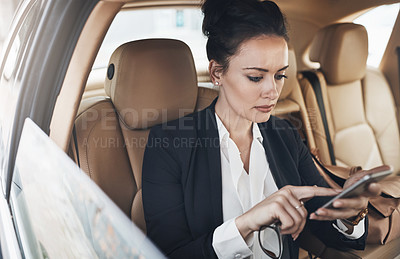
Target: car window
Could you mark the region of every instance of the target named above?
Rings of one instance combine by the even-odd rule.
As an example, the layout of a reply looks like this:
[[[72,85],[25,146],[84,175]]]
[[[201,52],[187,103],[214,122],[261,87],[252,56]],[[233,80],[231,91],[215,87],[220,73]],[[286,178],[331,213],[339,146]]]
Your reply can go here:
[[[1,54],[2,47],[7,35],[9,31],[9,27],[11,23],[13,16],[19,1],[17,0],[0,0],[0,7],[1,5],[0,12],[1,21],[0,26],[0,52]]]
[[[38,20],[41,4],[41,0],[35,1],[25,1],[21,5],[20,11],[28,10],[27,12],[21,13],[17,13],[16,16],[21,16],[22,22],[16,33],[11,39],[10,47],[6,50],[2,66],[0,81],[0,164],[1,177],[3,188],[5,184],[5,178],[3,174],[6,172],[8,158],[4,154],[9,154],[11,133],[13,123],[16,110],[16,106],[20,91],[20,77],[25,65],[25,61],[27,57],[28,50],[31,43],[32,36],[35,32],[38,26]]]
[[[120,258],[155,259],[164,257],[145,235],[133,223],[83,171],[30,119],[26,119],[23,130],[17,155],[10,201],[13,214],[13,219],[17,230],[20,243],[26,258]]]
[[[354,23],[360,24],[364,26],[368,32],[369,48],[369,54],[367,62],[368,65],[374,67],[378,67],[382,58],[392,31],[395,21],[399,11],[400,4],[398,3],[396,4],[388,5],[384,5],[373,9],[367,12],[354,20]]]
[[[201,30],[203,16],[201,10],[197,8],[163,8],[161,9],[155,9],[125,10],[117,14],[106,35],[94,64],[93,69],[106,68],[110,57],[113,51],[119,46],[124,43],[134,40],[150,38],[169,38],[182,40],[189,46],[193,54],[197,69],[205,69],[209,66],[205,50],[206,39]]]

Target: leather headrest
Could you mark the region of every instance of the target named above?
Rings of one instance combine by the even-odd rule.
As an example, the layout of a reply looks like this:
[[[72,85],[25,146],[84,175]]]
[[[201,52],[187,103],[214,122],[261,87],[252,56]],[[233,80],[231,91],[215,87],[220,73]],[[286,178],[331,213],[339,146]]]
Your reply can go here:
[[[192,55],[188,46],[181,41],[169,39],[149,39],[129,42],[122,45],[115,50],[110,59],[105,85],[105,89],[107,94],[111,99],[118,114],[123,123],[128,127],[132,129],[145,129],[158,124],[171,120],[176,119],[194,111],[197,97],[197,80],[195,67]]]
[[[288,79],[286,79],[279,98],[282,100],[287,98],[295,87],[300,87],[298,86],[297,75],[297,69],[295,53],[293,49],[289,49],[288,56],[288,64],[289,66],[286,73]]]
[[[366,63],[368,55],[368,38],[366,29],[361,25],[350,23],[341,23],[327,26],[319,31],[312,41],[310,52],[310,57],[311,61],[319,62],[321,66],[321,69],[327,80],[328,84],[335,85],[362,79],[364,77],[366,69]]]

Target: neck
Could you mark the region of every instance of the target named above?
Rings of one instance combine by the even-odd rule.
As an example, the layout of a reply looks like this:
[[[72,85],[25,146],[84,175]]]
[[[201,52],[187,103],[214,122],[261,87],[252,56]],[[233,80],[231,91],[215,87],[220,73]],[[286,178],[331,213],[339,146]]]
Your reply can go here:
[[[252,124],[253,122],[238,114],[233,110],[222,96],[220,96],[217,101],[215,107],[215,111],[229,133],[232,139],[240,139],[248,137],[252,137]]]

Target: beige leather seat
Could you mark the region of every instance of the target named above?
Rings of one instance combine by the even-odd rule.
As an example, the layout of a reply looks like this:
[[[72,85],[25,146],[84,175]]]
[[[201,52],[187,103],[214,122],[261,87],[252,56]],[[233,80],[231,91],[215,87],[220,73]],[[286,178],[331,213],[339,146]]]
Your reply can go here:
[[[273,114],[278,117],[288,119],[298,130],[302,137],[307,140],[307,144],[310,149],[314,149],[316,147],[310,124],[310,120],[304,101],[299,82],[297,78],[297,71],[296,60],[294,51],[290,48],[289,53],[289,67],[287,73],[288,78],[285,82],[284,86]],[[299,243],[302,248],[299,252],[299,259],[304,259],[309,258],[308,254],[306,250],[312,251],[314,255],[322,256],[322,258],[360,258],[351,253],[339,251],[328,247],[323,243],[307,229],[303,233],[299,238]]]
[[[211,88],[202,87],[198,87],[198,92],[197,101],[195,109],[195,111],[199,111],[209,106],[213,100],[217,97],[219,93],[217,89]]]
[[[175,40],[157,39],[129,42],[116,49],[110,60],[105,86],[108,98],[98,97],[88,99],[82,102],[75,124],[76,142],[77,149],[72,148],[77,162],[79,158],[80,166],[131,219],[145,232],[145,226],[142,203],[141,182],[142,161],[150,127],[157,124],[180,117],[194,111],[197,101],[197,83],[195,67],[190,49],[182,42]]]
[[[307,144],[310,149],[314,149],[316,147],[309,118],[302,94],[301,89],[299,83],[297,79],[297,68],[295,54],[293,49],[289,49],[289,67],[286,74],[288,78],[285,82],[277,104],[273,114],[278,117],[288,119],[299,131],[303,138],[307,139]]]
[[[383,75],[379,71],[366,67],[366,61],[368,54],[367,34],[364,26],[348,23],[331,25],[319,31],[312,44],[310,55],[312,61],[320,62],[321,68],[316,74],[320,81],[330,133],[337,164],[347,166],[359,165],[368,168],[384,164],[392,165],[396,173],[400,171],[400,138],[395,115],[394,101],[390,88]],[[329,152],[321,117],[313,89],[307,79],[299,77],[305,101],[311,120],[315,142],[319,150],[321,160],[326,164],[330,164]],[[339,256],[343,258],[394,258],[400,254],[400,238],[383,245],[369,244],[364,251],[358,251],[352,250]],[[323,258],[339,258],[336,250],[328,249],[324,251]],[[319,240],[308,237],[310,242],[325,247]],[[398,177],[391,180],[399,182]]]
[[[345,166],[359,165],[366,169],[383,164],[393,165],[395,172],[400,172],[400,136],[397,124],[393,97],[389,86],[383,75],[377,70],[367,68],[366,62],[368,54],[368,43],[367,32],[363,26],[350,23],[328,25],[319,31],[313,41],[310,53],[310,60],[320,63],[321,67],[317,74],[320,81],[332,143],[337,164]],[[324,130],[312,87],[307,80],[302,78],[301,82],[307,107],[314,118],[311,122],[317,146],[320,152],[320,157],[325,164],[330,164],[329,153]]]

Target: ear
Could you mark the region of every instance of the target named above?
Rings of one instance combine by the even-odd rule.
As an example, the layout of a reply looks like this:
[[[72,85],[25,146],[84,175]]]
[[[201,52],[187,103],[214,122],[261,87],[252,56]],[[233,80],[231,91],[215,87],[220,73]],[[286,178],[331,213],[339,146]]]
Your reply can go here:
[[[215,61],[216,60],[211,60],[209,63],[209,70],[211,82],[215,85],[221,85],[221,81],[223,73],[222,66]]]

